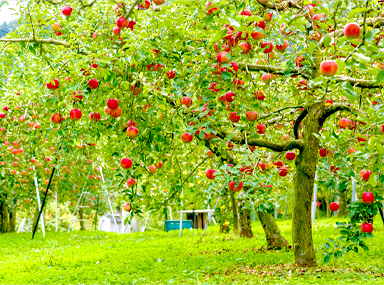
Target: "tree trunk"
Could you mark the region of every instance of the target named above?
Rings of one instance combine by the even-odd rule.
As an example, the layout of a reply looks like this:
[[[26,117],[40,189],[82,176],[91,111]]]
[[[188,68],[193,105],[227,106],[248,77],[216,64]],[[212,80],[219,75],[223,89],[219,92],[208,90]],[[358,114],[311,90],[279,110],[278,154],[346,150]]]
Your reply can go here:
[[[328,195],[326,192],[326,201],[325,199],[326,205],[325,204],[326,209],[326,216],[328,219],[330,214],[329,203]]]
[[[83,208],[80,208],[79,211],[80,227],[80,230],[85,231],[85,228],[84,221],[81,220],[85,219],[83,217]]]
[[[279,249],[283,248],[288,246],[288,242],[286,240],[281,234],[273,216],[273,215],[261,211],[257,211],[257,214],[262,226],[266,236],[266,239],[268,244],[268,248]]]
[[[16,228],[16,205],[14,205],[11,209],[9,213],[10,227],[10,232],[14,232]]]
[[[249,238],[251,238],[253,237],[253,233],[251,227],[251,213],[249,208],[243,208],[244,203],[241,203],[240,207],[239,208],[240,217],[239,221],[240,227],[240,236],[245,236]]]
[[[316,266],[316,258],[312,236],[312,230],[311,211],[313,191],[316,168],[316,164],[319,147],[319,140],[311,134],[315,133],[318,134],[323,123],[324,111],[325,106],[323,101],[311,105],[308,109],[308,113],[303,122],[304,127],[303,132],[303,140],[305,143],[304,147],[295,160],[296,168],[296,172],[294,178],[294,191],[293,206],[292,229],[292,234],[295,262],[299,266]]]
[[[233,222],[233,230],[234,234],[238,234],[239,232],[238,220],[238,216],[237,205],[235,200],[234,193],[233,191],[229,190],[230,192],[230,197],[232,206]]]
[[[347,215],[347,211],[348,195],[347,197],[348,192],[346,188],[344,191],[340,191],[339,194],[339,204],[340,202],[338,213],[338,217],[343,217]]]
[[[11,224],[10,217],[9,208],[7,204],[7,200],[5,196],[4,195],[0,195],[0,233],[6,233],[11,231]]]

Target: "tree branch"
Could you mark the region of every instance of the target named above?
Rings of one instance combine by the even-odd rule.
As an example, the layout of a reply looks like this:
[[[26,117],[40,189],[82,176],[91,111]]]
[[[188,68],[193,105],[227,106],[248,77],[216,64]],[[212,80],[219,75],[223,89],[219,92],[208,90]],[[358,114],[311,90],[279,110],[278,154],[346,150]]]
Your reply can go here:
[[[141,0],[135,0],[133,4],[132,5],[125,14],[124,17],[124,19],[127,19],[132,12],[135,7],[137,6],[140,1]]]
[[[308,113],[308,112],[307,108],[303,108],[305,109],[303,110],[295,121],[294,128],[294,133],[295,139],[298,139],[298,128],[300,124],[305,117]]]
[[[380,88],[384,85],[380,84],[377,84],[375,80],[369,80],[361,79],[357,79],[346,76],[336,75],[337,81],[342,82],[348,82],[352,84],[355,84],[356,87],[365,88]]]
[[[240,63],[238,64],[240,69],[248,71],[265,71],[274,74],[284,75],[288,70],[284,69],[284,68],[268,65],[260,65],[244,63]],[[294,74],[300,74],[298,67],[291,71]]]
[[[347,111],[351,109],[352,108],[351,105],[345,104],[335,103],[335,104],[328,106],[325,108],[323,113],[319,120],[320,124],[322,125],[328,117],[339,111]]]

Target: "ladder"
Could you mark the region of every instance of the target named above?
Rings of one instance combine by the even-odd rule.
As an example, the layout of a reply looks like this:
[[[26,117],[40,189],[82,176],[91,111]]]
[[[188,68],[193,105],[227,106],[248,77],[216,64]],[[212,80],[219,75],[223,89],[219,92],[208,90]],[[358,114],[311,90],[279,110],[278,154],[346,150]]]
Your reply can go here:
[[[72,224],[73,226],[75,222],[87,221],[87,219],[77,219],[77,209],[84,208],[88,208],[91,206],[82,205],[83,199],[84,198],[86,197],[84,196],[92,193],[87,191],[89,190],[85,188],[86,184],[85,184],[83,188],[77,203],[74,211],[72,215],[71,219],[67,232],[69,232],[71,228]]]

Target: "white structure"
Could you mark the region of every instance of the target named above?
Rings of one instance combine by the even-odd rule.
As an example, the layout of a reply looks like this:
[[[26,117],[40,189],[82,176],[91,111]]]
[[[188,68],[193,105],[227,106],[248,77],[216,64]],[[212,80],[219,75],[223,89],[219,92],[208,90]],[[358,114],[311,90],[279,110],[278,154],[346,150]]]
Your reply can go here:
[[[180,225],[179,229],[180,231],[179,235],[181,238],[182,234],[182,229],[183,213],[208,213],[207,226],[209,222],[209,221],[212,217],[215,210],[213,209],[206,209],[202,210],[181,210],[177,212],[180,214]]]

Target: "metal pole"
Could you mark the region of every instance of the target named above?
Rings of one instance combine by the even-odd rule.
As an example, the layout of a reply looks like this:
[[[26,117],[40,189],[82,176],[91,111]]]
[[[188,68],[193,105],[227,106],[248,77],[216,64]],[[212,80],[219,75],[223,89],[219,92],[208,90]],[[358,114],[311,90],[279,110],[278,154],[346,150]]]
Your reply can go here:
[[[220,192],[220,194],[216,202],[213,210],[212,213],[208,213],[208,218],[206,226],[202,235],[202,237],[204,236],[210,222],[217,207],[218,202],[221,196],[223,190],[226,185],[225,181],[224,184]],[[209,215],[210,214],[212,215]],[[212,217],[209,217],[210,216]]]
[[[275,219],[277,219],[277,211],[278,207],[276,206],[275,205],[274,214]]]
[[[35,174],[34,176],[34,180],[36,189],[37,200],[38,202],[39,212],[41,208],[41,202],[39,192],[37,179]],[[40,216],[41,225],[44,238],[45,236],[45,229],[43,215],[41,212],[41,218]],[[33,165],[33,170],[35,173],[35,168]]]
[[[354,177],[351,177],[352,184],[353,188],[352,197],[352,202],[355,202],[357,198],[356,187],[356,183]]]
[[[287,203],[285,207],[284,216],[284,220],[286,220],[287,212],[288,196],[286,199],[286,203]]]
[[[114,223],[118,234],[119,234],[119,230],[117,224],[114,214],[113,209],[109,196],[108,190],[106,189],[105,189],[107,196],[108,201],[110,208]],[[100,166],[100,172],[102,179],[103,184],[104,186],[105,182],[103,174],[101,164]]]
[[[87,184],[88,183],[85,183],[81,192],[80,196],[78,200],[75,208],[72,214],[72,215],[71,219],[70,224],[67,231],[69,234],[70,229],[72,224],[73,218],[76,214],[77,217],[77,213],[76,212],[81,200],[83,196],[84,190]],[[91,169],[88,173],[87,177],[89,176]]]
[[[312,218],[312,222],[316,221],[315,220],[317,198],[317,183],[316,183],[318,179],[318,175],[316,170],[315,179],[314,190],[313,194],[312,209],[311,213]]]
[[[182,235],[182,224],[183,212],[181,209],[180,214],[180,218],[179,233],[180,238]]]
[[[57,191],[55,191],[55,229],[57,232],[58,228],[58,206],[57,195]]]

